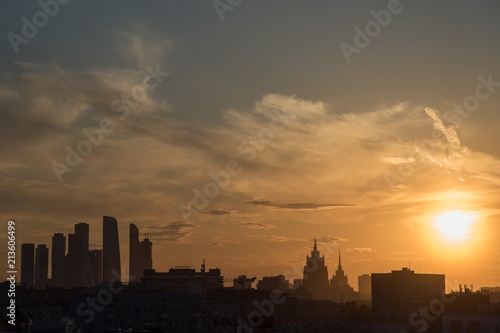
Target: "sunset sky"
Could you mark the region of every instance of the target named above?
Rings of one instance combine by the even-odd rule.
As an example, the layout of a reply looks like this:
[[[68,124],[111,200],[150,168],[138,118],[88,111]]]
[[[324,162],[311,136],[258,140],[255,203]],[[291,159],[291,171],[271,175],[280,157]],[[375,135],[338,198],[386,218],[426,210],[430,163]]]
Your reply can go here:
[[[297,278],[312,248],[314,236],[326,257],[330,278],[337,266],[338,249],[342,250],[342,264],[352,286],[357,287],[357,276],[365,273],[386,272],[410,265],[416,272],[446,274],[448,285],[473,284],[475,288],[500,285],[500,1],[460,1],[402,0],[395,15],[361,47],[356,47],[356,31],[375,19],[372,12],[387,11],[390,1],[244,1],[221,14],[211,1],[144,2],[128,1],[98,3],[75,1],[59,5],[58,12],[32,37],[14,47],[8,37],[11,32],[22,37],[23,17],[33,23],[33,15],[42,10],[37,2],[4,2],[1,12],[0,93],[0,215],[5,231],[9,218],[17,222],[17,242],[46,243],[51,249],[51,236],[56,232],[71,233],[76,222],[89,222],[91,248],[101,248],[103,214],[118,218],[123,272],[128,276],[128,225],[134,223],[153,240],[153,267],[162,272],[175,265],[190,265],[198,269],[204,257],[209,268],[219,267],[225,277],[287,274],[288,279]],[[178,207],[195,207],[194,196],[213,180],[209,173],[219,173],[236,160],[238,171],[198,214],[183,217]],[[58,177],[53,166],[66,164],[67,147],[77,150],[86,129],[102,127],[114,126],[80,163]],[[6,276],[6,237],[1,231],[1,278]],[[340,45],[345,42],[358,50],[347,59]],[[463,222],[464,233],[455,237],[449,231]],[[140,100],[121,101],[124,95],[139,93]],[[152,88],[142,96],[144,81]]]

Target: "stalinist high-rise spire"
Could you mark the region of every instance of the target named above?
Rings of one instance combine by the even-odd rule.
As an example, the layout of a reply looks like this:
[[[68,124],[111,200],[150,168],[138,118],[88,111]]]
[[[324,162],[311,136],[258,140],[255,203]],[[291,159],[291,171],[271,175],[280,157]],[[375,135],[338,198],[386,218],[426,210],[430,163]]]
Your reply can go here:
[[[339,261],[338,268],[341,269],[342,269],[341,261],[341,257],[340,250],[339,248]]]
[[[318,299],[328,299],[328,285],[329,287],[328,278],[328,274],[324,256],[320,256],[320,252],[318,251],[316,238],[315,237],[314,242],[313,250],[311,252],[311,256],[306,256],[306,265],[304,266],[303,281],[303,286],[309,291],[313,293],[313,298]]]

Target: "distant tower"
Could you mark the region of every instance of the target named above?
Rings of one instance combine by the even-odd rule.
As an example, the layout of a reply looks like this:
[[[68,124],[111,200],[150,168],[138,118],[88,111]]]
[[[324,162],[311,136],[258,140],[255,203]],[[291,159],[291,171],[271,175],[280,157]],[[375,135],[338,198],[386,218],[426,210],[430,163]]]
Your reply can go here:
[[[340,249],[339,252],[339,256],[338,267],[335,273],[335,275],[332,279],[334,285],[337,286],[343,286],[348,285],[348,279],[344,272],[344,271],[342,268],[341,262],[341,258]]]
[[[304,266],[303,279],[303,286],[309,291],[313,293],[313,298],[318,299],[329,299],[329,291],[328,272],[326,267],[325,262],[324,256],[320,256],[320,253],[317,248],[316,240],[315,238],[313,250],[311,252],[311,256],[306,256],[306,266]]]
[[[143,241],[139,241],[139,230],[135,224],[131,223],[130,225],[129,246],[129,281],[132,282],[136,281],[140,281],[145,269],[152,269],[152,243],[146,235],[145,239]]]
[[[76,236],[77,234],[80,239],[80,250],[82,254],[88,252],[89,250],[89,224],[85,223],[79,223],[74,225],[75,234]]]
[[[342,269],[340,249],[339,251],[339,256],[338,267],[335,273],[330,282],[330,284],[332,291],[332,295],[334,298],[334,300],[341,301],[343,300],[348,301],[357,300],[358,296],[352,287],[348,283],[348,278],[343,269]]]
[[[141,240],[141,248],[142,256],[141,260],[142,264],[141,276],[143,275],[143,271],[146,269],[152,269],[153,267],[152,252],[152,247],[153,243],[151,242],[147,236],[146,237],[142,242]]]
[[[64,285],[66,288],[81,287],[90,287],[95,285],[93,268],[90,262],[89,251],[89,224],[85,223],[79,223],[74,225],[74,233],[68,235],[68,252],[64,261]]]
[[[135,224],[131,223],[129,227],[129,281],[131,282],[140,281],[140,276],[142,275],[141,266],[142,253],[141,252],[141,245],[139,239],[139,230]]]
[[[32,243],[23,243],[21,246],[21,283],[24,283],[26,289],[33,288],[34,286],[34,277],[35,255],[35,245]]]
[[[35,284],[36,288],[41,289],[46,288],[48,281],[48,268],[49,254],[49,250],[45,244],[41,244],[36,247],[35,268]]]
[[[113,217],[107,216],[103,216],[103,281],[107,283],[107,282],[117,280],[121,280],[121,271],[120,254],[118,230],[117,220]]]
[[[81,281],[80,277],[81,273],[80,262],[78,262],[78,253],[80,248],[79,246],[80,242],[78,236],[72,233],[68,235],[68,251],[65,257],[64,262],[64,288],[71,288],[81,286],[80,280]]]
[[[64,287],[64,261],[66,249],[66,237],[61,233],[55,233],[52,238],[52,249],[51,260],[52,266],[51,275],[52,277],[51,286],[58,287]]]
[[[359,298],[362,300],[371,300],[371,278],[370,274],[362,274],[364,275],[358,276],[358,280]]]

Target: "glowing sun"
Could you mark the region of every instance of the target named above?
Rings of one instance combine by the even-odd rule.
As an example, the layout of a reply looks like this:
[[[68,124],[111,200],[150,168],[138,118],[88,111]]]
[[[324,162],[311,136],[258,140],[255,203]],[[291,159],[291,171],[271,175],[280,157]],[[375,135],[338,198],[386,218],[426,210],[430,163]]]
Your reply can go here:
[[[471,224],[475,221],[477,217],[475,213],[455,210],[446,212],[438,216],[436,220],[435,225],[439,230],[442,236],[447,239],[455,241],[460,240],[466,239],[469,235],[470,228]]]

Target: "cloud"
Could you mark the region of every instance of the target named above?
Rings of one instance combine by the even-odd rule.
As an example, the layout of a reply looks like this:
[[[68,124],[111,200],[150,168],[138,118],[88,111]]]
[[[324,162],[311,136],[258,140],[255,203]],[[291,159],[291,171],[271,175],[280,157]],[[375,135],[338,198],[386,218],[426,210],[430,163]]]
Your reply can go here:
[[[227,215],[234,216],[243,215],[242,213],[236,210],[217,209],[213,209],[215,210],[205,211],[204,210],[203,214],[216,215],[214,216]]]
[[[272,205],[271,201],[263,200],[254,199],[254,200],[247,201],[243,201],[246,203],[256,205],[262,205],[266,206],[268,205]]]
[[[218,236],[214,237],[213,236],[213,240],[210,244],[210,245],[215,246],[222,246],[225,244],[241,244],[241,242],[236,240],[230,239],[226,239],[222,237]]]
[[[275,228],[276,226],[271,224],[267,224],[254,222],[241,222],[243,223],[239,223],[239,226],[250,229],[260,229],[267,230]]]
[[[272,229],[276,227],[275,225],[258,222],[240,222],[224,221],[220,221],[219,224],[224,225],[228,225],[239,226],[243,228],[252,229],[256,229],[267,230]]]
[[[262,238],[263,243],[264,242],[273,243],[279,243],[291,241],[293,239],[283,236],[274,235],[270,236],[266,236]]]
[[[329,209],[339,207],[355,207],[355,204],[343,203],[328,204],[306,203],[292,203],[276,204],[269,201],[263,200],[253,200],[249,201],[244,201],[245,203],[262,206],[272,207],[276,209],[293,210],[302,210],[325,209]]]
[[[149,234],[149,238],[153,240],[165,241],[174,242],[178,242],[187,237],[191,235],[199,226],[188,223],[184,221],[175,221],[167,223],[161,224],[154,226],[147,227],[145,231]]]
[[[447,141],[451,146],[453,148],[460,148],[460,141],[456,130],[458,126],[455,122],[449,126],[445,126],[439,114],[438,110],[426,106],[425,111],[428,116],[432,118],[433,122],[434,128],[437,129],[443,133]]]
[[[317,242],[324,243],[334,243],[343,242],[347,241],[347,238],[338,237],[332,236],[322,236],[324,237],[320,237],[316,238]],[[310,241],[314,241],[314,238],[313,240]]]
[[[363,247],[356,247],[354,248],[348,248],[344,250],[347,252],[365,253],[372,253],[376,252],[376,250],[371,248]]]

